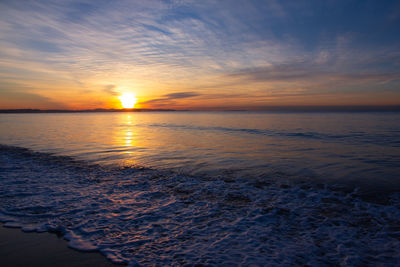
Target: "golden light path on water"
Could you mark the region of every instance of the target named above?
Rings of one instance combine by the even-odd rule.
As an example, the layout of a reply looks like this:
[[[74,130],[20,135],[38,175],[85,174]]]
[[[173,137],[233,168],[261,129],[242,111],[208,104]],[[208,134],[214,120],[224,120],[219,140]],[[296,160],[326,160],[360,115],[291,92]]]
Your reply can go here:
[[[391,123],[398,120],[398,114],[334,113],[300,113],[296,114],[236,112],[140,112],[105,113],[93,113],[49,114],[11,114],[0,117],[0,143],[30,148],[36,151],[55,153],[103,164],[115,164],[123,166],[140,166],[159,169],[170,169],[194,175],[222,175],[250,177],[274,174],[278,172],[287,173],[291,177],[309,176],[332,180],[349,181],[364,180],[389,182],[397,172],[398,147],[390,146],[397,143],[396,128]],[[375,169],[371,170],[371,163]],[[380,154],[376,151],[385,151]]]

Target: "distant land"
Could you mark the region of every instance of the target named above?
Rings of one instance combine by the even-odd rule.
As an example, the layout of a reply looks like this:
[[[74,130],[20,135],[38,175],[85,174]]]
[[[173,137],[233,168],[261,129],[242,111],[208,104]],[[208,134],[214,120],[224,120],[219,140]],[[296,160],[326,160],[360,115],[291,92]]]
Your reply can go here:
[[[203,109],[187,110],[165,109],[94,109],[74,110],[52,109],[47,110],[43,109],[0,109],[0,113],[83,113],[106,112],[163,112],[186,111],[217,111],[234,112],[247,111],[251,112],[258,111],[285,112],[383,112],[400,111],[400,105],[394,105],[390,106],[280,106],[258,107],[250,109],[237,109],[217,108],[219,107]]]
[[[152,112],[150,111],[165,112],[175,111],[177,110],[169,109],[97,109],[75,110],[64,110],[52,109],[48,110],[34,109],[0,109],[0,113],[80,113],[89,112],[87,113],[96,112]]]

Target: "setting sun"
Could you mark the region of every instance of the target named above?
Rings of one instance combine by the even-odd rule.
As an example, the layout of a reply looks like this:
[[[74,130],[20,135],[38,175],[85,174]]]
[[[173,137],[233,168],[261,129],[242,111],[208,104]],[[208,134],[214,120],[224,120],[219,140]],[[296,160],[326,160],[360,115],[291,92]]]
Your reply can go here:
[[[131,93],[123,93],[122,95],[118,97],[120,101],[123,108],[134,108],[135,105],[137,101],[137,98]]]

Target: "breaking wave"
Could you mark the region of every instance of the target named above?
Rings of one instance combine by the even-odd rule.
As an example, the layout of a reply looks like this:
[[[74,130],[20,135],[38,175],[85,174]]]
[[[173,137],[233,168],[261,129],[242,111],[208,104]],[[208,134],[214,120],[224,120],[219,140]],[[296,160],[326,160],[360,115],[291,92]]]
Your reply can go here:
[[[228,176],[210,177],[192,176],[146,168],[116,168],[94,165],[73,158],[41,153],[18,147],[0,146],[0,219],[7,227],[21,227],[23,231],[45,231],[61,233],[71,247],[80,250],[98,250],[113,262],[134,265],[241,265],[369,265],[377,264],[391,266],[400,263],[400,195],[394,192],[383,204],[360,198],[356,191],[346,192],[336,187],[302,182],[292,183],[272,177],[258,177],[246,179],[232,179]]]

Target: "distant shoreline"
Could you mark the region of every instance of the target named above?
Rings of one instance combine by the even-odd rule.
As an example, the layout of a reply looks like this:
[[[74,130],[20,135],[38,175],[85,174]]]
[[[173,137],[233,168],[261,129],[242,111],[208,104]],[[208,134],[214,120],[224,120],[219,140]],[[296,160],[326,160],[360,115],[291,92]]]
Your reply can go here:
[[[177,110],[169,109],[99,109],[77,110],[52,110],[30,109],[0,109],[0,113],[86,113],[107,112],[170,112],[175,111]]]
[[[400,105],[393,105],[391,106],[280,106],[262,107],[258,107],[254,109],[231,109],[213,108],[205,109],[187,110],[165,109],[95,109],[75,110],[49,109],[51,110],[33,109],[0,109],[0,113],[86,113],[109,112],[193,112],[206,111],[235,112],[400,112]]]

